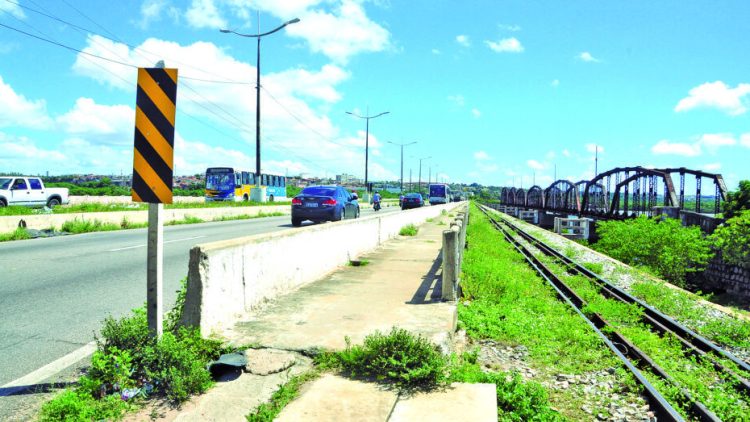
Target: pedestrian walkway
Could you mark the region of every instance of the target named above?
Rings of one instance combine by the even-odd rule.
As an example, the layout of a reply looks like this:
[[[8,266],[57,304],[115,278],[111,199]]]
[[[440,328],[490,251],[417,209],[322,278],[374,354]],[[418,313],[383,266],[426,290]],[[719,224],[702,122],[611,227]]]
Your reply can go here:
[[[192,421],[244,421],[247,414],[260,403],[268,400],[278,384],[285,382],[292,375],[303,372],[312,365],[305,355],[316,349],[344,349],[347,336],[355,344],[361,343],[365,337],[377,330],[385,332],[396,326],[428,338],[448,353],[451,349],[451,335],[456,329],[456,303],[441,301],[441,256],[442,234],[451,218],[447,216],[442,216],[421,225],[418,234],[412,237],[400,236],[385,243],[375,251],[358,258],[362,265],[341,267],[324,278],[268,303],[223,334],[236,346],[251,345],[256,349],[265,349],[275,353],[294,356],[295,365],[268,375],[243,373],[232,380],[219,383],[207,393],[190,401],[179,412],[171,411],[162,415],[167,420]],[[328,374],[306,386],[301,397],[290,403],[278,420],[335,421],[383,421],[412,420],[415,415],[430,421],[475,420],[496,420],[495,385],[455,385],[439,392],[409,397],[403,397],[376,384],[354,381]]]

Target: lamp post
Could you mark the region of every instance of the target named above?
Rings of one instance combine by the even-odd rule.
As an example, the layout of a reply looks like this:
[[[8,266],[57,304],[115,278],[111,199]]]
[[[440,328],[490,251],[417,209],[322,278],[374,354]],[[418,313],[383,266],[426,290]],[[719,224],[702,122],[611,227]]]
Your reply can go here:
[[[370,116],[361,116],[357,114],[352,112],[346,111],[346,113],[359,118],[366,120],[366,149],[365,172],[365,185],[366,193],[369,193],[368,174],[368,167],[369,145],[369,120],[376,118],[389,113],[389,111],[382,112],[376,115]],[[369,107],[368,112],[369,114]]]
[[[260,182],[261,176],[261,158],[260,135],[260,117],[261,113],[260,102],[260,53],[261,37],[272,34],[282,29],[288,25],[296,23],[301,20],[297,18],[293,19],[286,22],[274,29],[264,33],[260,33],[260,20],[258,16],[258,34],[244,34],[233,31],[235,30],[219,29],[223,33],[232,33],[242,37],[257,38],[256,81],[256,158],[256,188],[256,197],[251,199],[261,202],[265,202],[265,195],[262,191]],[[251,192],[251,197],[253,196]]]
[[[422,161],[431,158],[431,156],[427,157],[419,158],[419,167],[418,186],[418,191],[421,195],[421,171]]]
[[[417,141],[412,142],[408,143],[397,143],[390,141],[386,141],[389,143],[400,146],[401,154],[401,160],[400,181],[400,190],[402,194],[403,192],[403,150],[404,146],[412,145],[417,143]]]

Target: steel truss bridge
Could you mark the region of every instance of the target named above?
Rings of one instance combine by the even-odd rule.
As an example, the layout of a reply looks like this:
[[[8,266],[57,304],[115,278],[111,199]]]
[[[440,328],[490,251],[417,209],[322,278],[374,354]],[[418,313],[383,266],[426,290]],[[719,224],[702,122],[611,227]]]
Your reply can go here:
[[[568,180],[557,180],[546,188],[536,185],[527,189],[511,187],[501,188],[500,201],[503,205],[608,219],[621,219],[634,217],[640,215],[652,215],[653,208],[658,206],[675,207],[685,211],[718,214],[721,209],[721,202],[727,200],[727,188],[721,175],[683,168],[650,169],[638,166],[634,167],[619,167],[599,174],[591,180],[582,180],[574,183]],[[694,199],[686,201],[686,178],[693,179],[696,189]],[[705,179],[715,185],[707,196],[703,191]],[[673,176],[679,176],[679,190],[674,187]],[[704,209],[703,203],[708,201],[714,206]],[[706,201],[706,196],[712,197]]]

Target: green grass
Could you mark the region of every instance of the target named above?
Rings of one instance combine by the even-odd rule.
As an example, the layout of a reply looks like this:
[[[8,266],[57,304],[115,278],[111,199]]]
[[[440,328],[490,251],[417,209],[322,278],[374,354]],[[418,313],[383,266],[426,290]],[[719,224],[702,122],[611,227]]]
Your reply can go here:
[[[254,412],[247,415],[245,419],[249,422],[272,422],[286,405],[293,400],[299,395],[299,390],[302,385],[319,377],[321,372],[313,370],[296,376],[292,377],[287,383],[280,385],[278,390],[273,393],[270,402],[261,404]]]
[[[271,217],[289,215],[282,212],[277,211],[271,212],[265,212],[261,210],[255,215],[246,214],[216,217],[211,221],[224,221],[245,220],[258,218]]]
[[[51,210],[51,213],[58,214],[100,212],[133,211],[143,211],[148,210],[148,204],[144,203],[118,203],[112,204],[90,203],[83,203],[74,205],[58,206]],[[252,207],[265,206],[288,205],[292,202],[284,201],[286,202],[267,202],[263,203],[253,202],[213,202],[181,203],[165,204],[164,209],[219,208]],[[21,206],[9,206],[0,209],[0,216],[26,215],[43,214],[50,213],[44,209]]]
[[[201,223],[205,222],[205,220],[192,216],[186,215],[180,220],[175,220],[169,221],[164,224],[166,226],[176,225],[193,224]]]
[[[366,266],[370,264],[370,261],[366,259],[363,259],[359,260],[350,260],[348,264],[349,266],[353,266],[362,267]]]
[[[109,316],[105,319],[99,336],[96,336],[97,349],[92,356],[91,366],[87,373],[79,379],[76,388],[67,389],[42,406],[39,420],[52,421],[120,420],[128,411],[137,409],[149,398],[165,399],[175,404],[182,403],[192,396],[206,391],[214,384],[206,365],[227,351],[218,340],[203,339],[197,330],[177,326],[175,322],[179,319],[186,293],[186,279],[183,279],[176,303],[165,319],[163,336],[158,340],[150,335],[145,307],[136,309],[130,314],[118,319]],[[130,390],[136,395],[126,400],[121,396]]]
[[[459,323],[473,339],[490,339],[509,346],[524,345],[529,351],[528,362],[541,372],[553,374],[583,374],[615,368],[619,376],[615,392],[637,391],[637,386],[631,376],[626,373],[619,362],[585,322],[566,304],[557,299],[553,289],[532,270],[521,255],[503,239],[502,235],[490,225],[485,216],[472,207],[471,222],[466,229],[471,247],[466,250],[462,267],[462,286],[465,300],[458,307]],[[572,389],[564,393],[556,392],[550,396],[551,405],[560,410],[561,414],[573,420],[591,418],[576,405],[584,396],[576,396]],[[525,418],[515,417],[519,421]]]
[[[399,235],[406,236],[414,236],[418,233],[418,229],[415,225],[411,224],[408,225],[403,227],[399,230]]]
[[[30,237],[26,229],[19,227],[15,231],[7,233],[0,233],[0,242],[19,240],[29,239]]]
[[[66,221],[61,227],[60,231],[75,234],[103,231],[113,231],[122,229],[121,225],[114,223],[106,223],[99,220],[80,220],[76,219],[74,220]]]

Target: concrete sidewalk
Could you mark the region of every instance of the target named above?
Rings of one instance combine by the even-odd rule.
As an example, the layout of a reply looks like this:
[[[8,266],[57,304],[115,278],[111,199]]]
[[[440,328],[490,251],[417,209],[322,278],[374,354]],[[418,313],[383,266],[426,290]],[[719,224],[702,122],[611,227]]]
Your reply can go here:
[[[437,344],[447,353],[451,348],[451,338],[456,322],[456,303],[441,301],[441,261],[442,231],[447,229],[451,217],[441,216],[421,225],[415,237],[398,236],[365,256],[357,258],[367,265],[341,267],[324,278],[268,303],[222,334],[235,346],[251,345],[255,348],[282,355],[287,362],[295,361],[291,368],[285,365],[275,373],[264,376],[245,372],[231,381],[221,382],[206,394],[190,401],[180,411],[158,412],[167,420],[194,421],[242,421],[258,404],[269,400],[274,389],[269,387],[283,383],[292,375],[303,372],[311,365],[305,353],[317,349],[344,349],[346,336],[355,344],[361,343],[366,336],[377,330],[385,332],[396,326],[424,336]],[[279,420],[370,420],[375,421],[406,420],[417,414],[429,420],[496,420],[495,385],[453,386],[435,393],[435,397],[402,398],[395,392],[374,384],[348,380],[330,374],[304,387],[302,396],[291,403],[280,416]],[[460,410],[455,416],[445,412],[445,407],[434,406],[434,402],[461,403]],[[134,421],[150,414],[147,408]],[[326,245],[310,245],[322,248]]]

